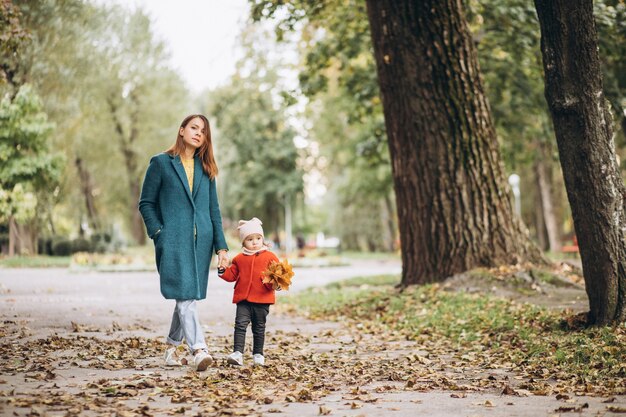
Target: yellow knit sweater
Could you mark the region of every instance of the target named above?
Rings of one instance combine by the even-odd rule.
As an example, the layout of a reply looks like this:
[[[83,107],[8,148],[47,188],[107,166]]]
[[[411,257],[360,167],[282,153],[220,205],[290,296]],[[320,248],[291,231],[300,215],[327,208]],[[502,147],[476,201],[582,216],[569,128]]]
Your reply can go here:
[[[181,160],[187,177],[190,191],[194,190],[193,189],[194,169],[194,158],[188,159],[181,157]]]

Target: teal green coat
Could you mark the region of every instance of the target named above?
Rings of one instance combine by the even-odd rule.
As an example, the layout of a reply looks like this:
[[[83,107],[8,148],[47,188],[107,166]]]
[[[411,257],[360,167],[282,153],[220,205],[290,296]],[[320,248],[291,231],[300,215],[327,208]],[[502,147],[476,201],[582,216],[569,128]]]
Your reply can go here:
[[[160,287],[162,295],[167,299],[188,300],[194,299],[198,300],[206,298],[209,270],[213,252],[227,247],[224,237],[215,181],[210,179],[203,170],[200,159],[195,156],[193,191],[189,190],[188,181],[180,157],[162,153],[151,158],[142,187],[139,208],[149,236],[154,241],[157,267],[160,277]]]

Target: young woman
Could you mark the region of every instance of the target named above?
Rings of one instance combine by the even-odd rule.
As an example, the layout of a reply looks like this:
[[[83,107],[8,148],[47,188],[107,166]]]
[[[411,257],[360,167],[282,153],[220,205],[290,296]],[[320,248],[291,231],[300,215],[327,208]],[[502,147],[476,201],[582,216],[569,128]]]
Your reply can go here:
[[[175,143],[166,151],[151,158],[142,187],[139,208],[149,236],[154,241],[157,267],[160,278],[161,293],[167,299],[175,299],[176,303],[167,342],[170,346],[165,353],[165,364],[171,366],[183,365],[178,347],[184,339],[193,357],[193,367],[199,371],[205,370],[213,361],[208,351],[196,309],[196,301],[206,298],[209,269],[213,252],[218,254],[218,267],[228,266],[227,247],[224,236],[215,180],[218,171],[213,152],[209,122],[204,115],[191,115],[182,120]]]

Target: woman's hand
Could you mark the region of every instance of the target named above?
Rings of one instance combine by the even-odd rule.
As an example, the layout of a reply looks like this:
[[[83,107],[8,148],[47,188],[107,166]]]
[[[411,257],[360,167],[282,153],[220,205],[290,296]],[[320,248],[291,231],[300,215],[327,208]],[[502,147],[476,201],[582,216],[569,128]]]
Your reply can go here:
[[[227,268],[229,265],[229,260],[228,255],[226,250],[221,250],[217,252],[218,258],[218,268]]]

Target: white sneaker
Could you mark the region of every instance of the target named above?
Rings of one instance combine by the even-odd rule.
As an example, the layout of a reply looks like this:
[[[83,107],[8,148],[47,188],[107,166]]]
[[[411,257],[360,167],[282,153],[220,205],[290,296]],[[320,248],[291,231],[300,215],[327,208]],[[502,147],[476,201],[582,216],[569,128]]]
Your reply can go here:
[[[260,354],[254,354],[253,357],[253,366],[264,366],[265,362],[264,360],[264,356]]]
[[[233,365],[242,366],[243,364],[243,355],[240,351],[236,351],[229,355],[227,359],[227,363]]]
[[[207,351],[203,350],[199,350],[194,356],[194,369],[197,371],[202,371],[206,370],[208,366],[212,364],[213,358],[209,355]]]
[[[182,366],[183,362],[180,357],[177,346],[174,346],[167,349],[164,354],[164,361],[166,366]]]

